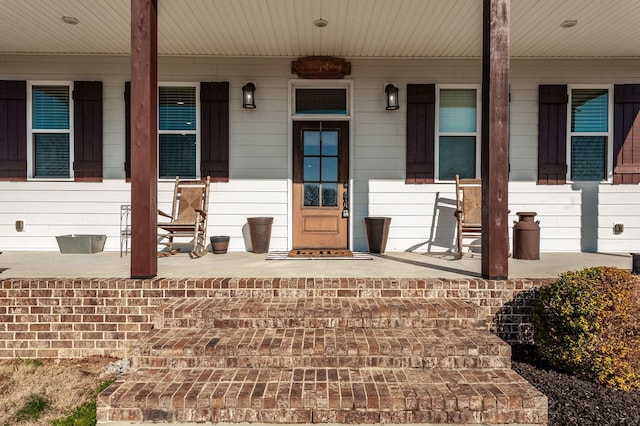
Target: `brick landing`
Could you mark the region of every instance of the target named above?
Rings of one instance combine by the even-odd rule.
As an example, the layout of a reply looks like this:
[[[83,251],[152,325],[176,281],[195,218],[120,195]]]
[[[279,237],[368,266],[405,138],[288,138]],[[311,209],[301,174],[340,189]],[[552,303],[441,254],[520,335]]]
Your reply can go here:
[[[547,398],[510,369],[510,347],[487,330],[485,313],[476,306],[457,298],[403,297],[390,293],[385,297],[355,297],[350,293],[330,296],[231,297],[177,299],[162,307],[156,316],[154,329],[139,341],[132,351],[133,370],[98,396],[98,420],[100,424],[135,422],[193,423],[198,422],[229,423],[303,423],[540,424],[547,424]]]

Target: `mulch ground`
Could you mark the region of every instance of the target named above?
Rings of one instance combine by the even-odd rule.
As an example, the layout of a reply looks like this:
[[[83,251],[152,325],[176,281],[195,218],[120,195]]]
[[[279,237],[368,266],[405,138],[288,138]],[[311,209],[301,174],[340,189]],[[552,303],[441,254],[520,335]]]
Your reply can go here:
[[[582,379],[545,368],[529,351],[513,347],[513,364],[512,368],[547,396],[549,403],[549,426],[591,426],[640,425],[640,391],[628,392],[612,390]]]

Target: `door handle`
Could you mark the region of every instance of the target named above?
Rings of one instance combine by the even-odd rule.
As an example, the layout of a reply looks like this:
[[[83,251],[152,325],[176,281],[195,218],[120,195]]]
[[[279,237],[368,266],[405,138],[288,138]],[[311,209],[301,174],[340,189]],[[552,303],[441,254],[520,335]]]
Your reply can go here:
[[[348,218],[349,216],[348,201],[349,197],[348,192],[346,189],[343,193],[343,201],[342,218]],[[342,185],[344,188],[348,188],[348,184],[346,183]]]

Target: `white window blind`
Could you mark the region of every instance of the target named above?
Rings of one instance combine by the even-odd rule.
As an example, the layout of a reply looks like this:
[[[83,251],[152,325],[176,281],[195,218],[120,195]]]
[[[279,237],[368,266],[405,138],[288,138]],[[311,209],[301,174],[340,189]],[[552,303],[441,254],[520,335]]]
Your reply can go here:
[[[195,87],[160,87],[159,92],[159,116],[160,130],[196,130],[196,110]]]
[[[41,178],[64,178],[69,177],[70,149],[69,138],[69,134],[56,134],[49,133],[45,134],[34,134],[34,177]]]
[[[476,132],[477,128],[476,117],[477,117],[476,110],[477,102],[475,89],[441,89],[440,94],[439,125],[439,129],[441,133],[454,132]]]
[[[571,178],[575,181],[586,181],[601,180],[605,179],[606,138],[598,136],[573,136],[571,142]]]
[[[175,178],[176,176],[187,177],[196,177],[196,136],[193,134],[181,135],[183,134],[161,134],[159,137],[159,172],[160,178]]]
[[[571,132],[608,132],[608,91],[605,89],[573,89],[571,107],[572,109]]]
[[[477,143],[478,139],[477,108],[477,89],[471,88],[444,88],[439,90],[438,121],[438,180],[454,180],[456,175],[465,178],[476,178]]]
[[[468,136],[441,136],[439,140],[439,178],[442,180],[455,180],[455,176],[458,175],[463,178],[475,178],[475,163],[476,151],[475,153],[476,138]]]
[[[172,179],[177,176],[186,177],[196,177],[197,171],[196,167],[197,161],[197,117],[196,88],[192,86],[164,86],[159,88],[159,177]]]
[[[33,85],[31,91],[32,149],[32,172],[34,178],[70,178],[71,149],[70,109],[70,88],[66,85]]]
[[[32,95],[32,107],[33,129],[69,129],[69,86],[33,86]]]
[[[576,88],[571,90],[571,122],[570,135],[571,145],[570,149],[571,167],[571,179],[575,181],[600,181],[606,178],[609,118],[609,90],[601,88],[588,88],[580,89]]]

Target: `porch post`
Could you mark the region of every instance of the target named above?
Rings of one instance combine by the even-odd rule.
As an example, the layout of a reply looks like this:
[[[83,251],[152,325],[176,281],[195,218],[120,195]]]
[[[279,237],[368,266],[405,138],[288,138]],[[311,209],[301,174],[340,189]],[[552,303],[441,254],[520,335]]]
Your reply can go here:
[[[157,275],[157,242],[156,238],[157,216],[157,0],[131,0],[131,205],[131,278],[151,278]]]
[[[482,250],[481,271],[482,277],[489,279],[500,279],[508,277],[509,236],[508,213],[509,147],[509,98],[510,0],[483,0],[482,121],[481,173],[482,181]]]

